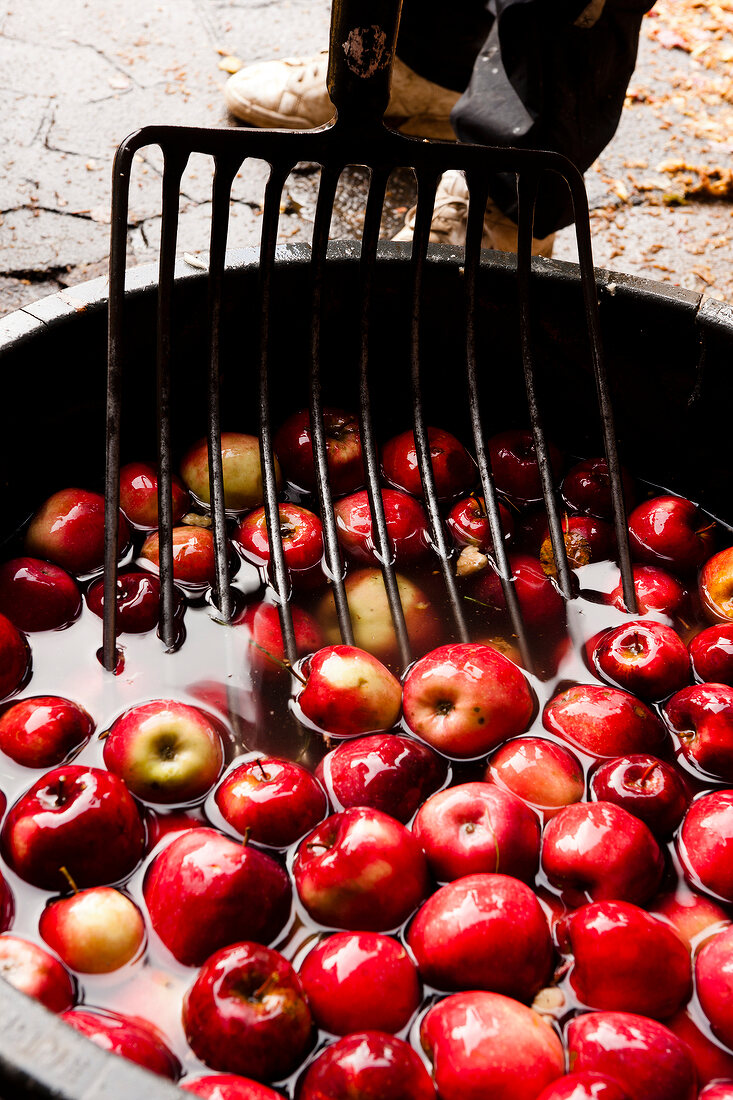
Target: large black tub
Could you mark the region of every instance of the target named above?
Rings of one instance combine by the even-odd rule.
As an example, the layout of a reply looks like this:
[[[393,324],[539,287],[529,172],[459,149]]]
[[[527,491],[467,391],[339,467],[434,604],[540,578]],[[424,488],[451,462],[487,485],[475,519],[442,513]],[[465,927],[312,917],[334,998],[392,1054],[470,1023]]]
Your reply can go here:
[[[620,459],[633,473],[693,498],[727,523],[733,523],[732,458],[729,405],[733,373],[733,308],[665,285],[599,271],[598,282],[603,342],[615,412]],[[0,441],[4,534],[11,534],[47,494],[66,485],[101,486],[105,443],[106,281],[100,279],[40,301],[0,321],[0,361],[4,411]],[[0,981],[0,1096],[6,1100],[35,1096],[93,1100],[181,1095],[174,1087],[98,1049]],[[534,335],[540,399],[548,435],[571,454],[596,454],[602,445],[577,267],[553,261],[537,261],[533,282]],[[421,355],[426,419],[470,438],[464,369],[465,327],[461,258],[448,248],[432,248],[426,272]],[[528,422],[519,351],[514,258],[485,252],[480,273],[478,338],[482,412],[486,433]],[[383,438],[412,422],[409,370],[410,247],[392,244],[380,247],[374,302],[371,393],[377,436]],[[256,252],[229,254],[221,323],[222,423],[239,431],[257,431],[258,309]],[[311,328],[309,250],[304,245],[281,248],[273,286],[271,389],[274,422],[307,403]],[[122,459],[155,454],[155,270],[145,267],[128,273]],[[206,273],[180,262],[176,271],[174,360],[174,450],[204,434],[208,325]],[[322,366],[325,403],[358,406],[359,291],[358,244],[332,245],[323,299]]]

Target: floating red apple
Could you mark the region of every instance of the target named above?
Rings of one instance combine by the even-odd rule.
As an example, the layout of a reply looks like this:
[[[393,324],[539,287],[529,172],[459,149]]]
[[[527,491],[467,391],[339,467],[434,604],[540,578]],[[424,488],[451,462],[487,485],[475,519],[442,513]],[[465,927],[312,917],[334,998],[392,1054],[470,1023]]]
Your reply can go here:
[[[460,500],[453,505],[446,518],[446,522],[455,542],[458,547],[474,546],[484,553],[492,551],[493,544],[488,515],[484,499],[476,496],[470,496]],[[506,540],[510,540],[514,530],[514,521],[508,508],[498,501],[498,508],[502,529]]]
[[[32,557],[47,559],[73,574],[85,574],[100,568],[104,561],[104,497],[99,494],[80,489],[73,488],[59,491],[49,498],[34,515],[26,533],[25,548]],[[129,527],[124,515],[120,514],[118,548],[120,555],[130,541]]]
[[[133,572],[119,575],[116,581],[116,596],[117,612],[116,625],[117,633],[142,633],[155,629],[158,625],[160,613],[160,582],[157,576],[143,572]],[[101,578],[90,587],[86,595],[86,602],[92,612],[102,619],[104,614],[104,579]],[[180,622],[184,612],[184,602],[178,590],[174,587],[174,615]]]
[[[377,1031],[362,1031],[338,1040],[321,1053],[308,1068],[299,1089],[298,1100],[382,1100],[435,1100],[435,1090],[427,1070],[418,1056],[405,1041]]]
[[[703,630],[692,639],[688,647],[693,669],[697,677],[702,681],[720,683],[733,687],[733,623],[713,625]]]
[[[330,816],[300,843],[293,866],[293,874],[299,897],[313,919],[326,926],[374,931],[386,931],[397,927],[413,912],[428,893],[428,873],[424,855],[416,838],[398,821],[379,811],[366,808],[353,808]]]
[[[690,794],[680,773],[668,763],[648,754],[637,754],[617,758],[604,763],[594,771],[590,781],[590,791],[594,799],[616,804],[642,820],[657,837],[668,838],[674,832],[684,816],[690,800]]]
[[[2,978],[21,992],[39,1001],[51,1012],[60,1013],[73,1006],[77,999],[77,990],[73,979],[60,961],[37,944],[12,934],[0,935],[0,974]]]
[[[493,436],[488,443],[488,451],[495,483],[497,488],[508,495],[523,501],[539,500],[542,496],[542,488],[539,467],[532,432],[524,429],[506,431]],[[563,461],[560,452],[552,443],[548,443],[548,453],[552,477],[556,478],[561,470]]]
[[[440,990],[465,990],[482,989],[529,1001],[548,980],[552,969],[553,951],[546,917],[533,891],[518,880],[502,874],[471,874],[441,887],[423,905],[410,926],[407,941],[425,982]]]
[[[680,856],[684,868],[692,878],[693,883],[726,902],[733,903],[733,790],[722,790],[706,794],[694,801],[687,811],[678,840]]]
[[[95,728],[93,719],[80,705],[70,700],[54,696],[37,696],[20,700],[12,705],[0,715],[0,750],[21,765],[32,768],[46,768],[60,764],[72,753],[88,742]]]
[[[405,824],[410,820],[424,800],[445,782],[448,770],[446,761],[421,742],[394,732],[361,737],[339,745],[324,757],[315,773],[325,788],[334,809],[340,810],[358,806],[368,806],[388,814]]]
[[[287,874],[271,857],[249,846],[238,844],[210,827],[186,830],[176,837],[158,854],[148,870],[144,884],[144,897],[153,928],[173,956],[184,965],[200,966],[215,950],[241,940],[272,942],[283,928],[290,914],[291,890]]]
[[[181,1074],[180,1063],[155,1027],[146,1020],[135,1017],[129,1017],[106,1010],[83,1008],[63,1012],[61,1019],[103,1049],[128,1059],[159,1075],[175,1081]]]
[[[172,535],[173,561],[173,578],[182,585],[192,587],[202,587],[213,584],[215,580],[215,555],[214,538],[211,530],[202,527],[182,526],[173,528]],[[149,567],[158,572],[160,565],[159,533],[155,532],[147,537],[140,552],[143,563],[149,563]]]
[[[660,565],[673,571],[685,573],[696,569],[705,559],[712,548],[714,537],[714,524],[698,508],[694,503],[684,498],[666,495],[654,498],[637,506],[629,516],[629,536],[631,552],[635,560],[653,565]]]
[[[158,471],[154,465],[137,461],[124,465],[120,470],[120,507],[132,525],[143,530],[150,530],[159,527],[158,502]],[[172,524],[178,524],[189,510],[190,506],[189,494],[179,479],[174,474],[171,479],[172,511]]]
[[[579,684],[564,691],[553,697],[546,706],[543,715],[543,724],[547,730],[587,753],[600,758],[612,758],[626,754],[658,751],[664,746],[667,735],[659,719],[638,699],[627,692],[594,684]]]
[[[324,581],[320,566],[323,555],[323,534],[321,521],[313,512],[290,503],[279,504],[279,524],[284,556],[293,583],[309,586]],[[248,559],[259,565],[269,565],[271,555],[265,509],[260,507],[251,512],[237,524],[235,539]]]
[[[28,632],[62,628],[71,624],[79,615],[81,608],[81,596],[75,580],[61,567],[52,563],[29,557],[18,557],[0,565],[0,611],[20,630]]]
[[[498,872],[532,883],[537,872],[540,846],[540,825],[536,814],[516,796],[492,784],[471,782],[452,787],[431,796],[419,809],[412,828],[424,851],[432,872],[438,881],[446,882],[479,872]]]
[[[551,884],[561,891],[563,899],[571,906],[578,906],[589,900],[622,900],[641,905],[655,893],[661,880],[664,864],[660,848],[647,826],[625,810],[610,803],[598,802],[590,804],[583,803],[567,806],[545,826],[541,859],[541,866]]]
[[[427,427],[427,437],[437,498],[441,500],[448,500],[471,487],[477,476],[477,469],[473,459],[460,441],[450,433],[439,428]],[[412,431],[406,431],[387,442],[382,450],[382,470],[387,481],[392,485],[416,497],[423,497],[424,493],[420,471],[415,437]]]
[[[333,736],[346,737],[387,730],[393,727],[399,718],[402,700],[402,689],[400,683],[380,661],[370,653],[349,645],[337,645],[321,648],[301,668],[307,680],[296,698],[301,711],[315,726]]]
[[[494,752],[489,761],[485,775],[486,780],[510,792],[543,814],[547,820],[565,806],[581,800],[585,792],[585,779],[582,767],[576,756],[568,748],[544,738],[532,737],[520,737],[509,741]]]
[[[593,664],[602,679],[617,685],[648,702],[663,699],[689,683],[691,670],[688,651],[675,630],[658,622],[637,620],[619,626],[602,635],[593,652]]]
[[[223,778],[215,792],[215,801],[224,819],[241,834],[257,842],[276,847],[287,847],[313,828],[327,814],[328,802],[324,790],[309,771],[296,763],[271,757],[261,756],[238,765]]]
[[[281,1100],[281,1094],[260,1083],[236,1074],[211,1074],[191,1079],[187,1078],[179,1084],[178,1088],[207,1100]]]
[[[325,407],[323,411],[323,427],[325,436],[327,469],[332,493],[337,496],[352,492],[365,482],[361,440],[358,419],[352,414],[336,408]],[[313,442],[311,432],[309,410],[300,410],[285,421],[276,434],[274,444],[287,479],[301,489],[315,491],[316,479]]]
[[[432,1006],[422,1021],[420,1032],[421,1044],[433,1066],[434,1077],[440,1100],[483,1100],[493,1096],[516,1100],[535,1100],[543,1088],[564,1073],[563,1045],[551,1025],[531,1009],[517,1001],[499,994],[481,991],[471,991],[450,996]]]
[[[403,704],[405,722],[410,730],[433,747],[451,757],[470,758],[486,753],[508,738],[524,731],[532,715],[534,704],[530,689],[522,671],[495,649],[476,643],[457,643],[440,647],[425,656],[412,667],[404,683]]]
[[[393,489],[382,489],[381,496],[389,544],[388,557],[396,566],[401,567],[425,558],[430,548],[427,518],[423,507],[412,495]],[[337,526],[338,541],[345,554],[355,562],[367,565],[380,565],[368,494],[363,490],[338,501],[334,508]]]
[[[625,1012],[592,1012],[575,1018],[568,1024],[566,1038],[570,1063],[576,1071],[598,1072],[614,1079],[624,1088],[632,1100],[694,1100],[697,1092],[695,1070],[689,1048],[662,1024],[643,1016]]]
[[[560,925],[561,949],[574,957],[569,979],[571,986],[582,1005],[596,1009],[626,1011],[663,1020],[687,1003],[692,993],[692,981],[689,949],[677,933],[666,924],[632,903],[606,900],[585,905],[570,914]]]
[[[249,631],[250,641],[247,658],[255,670],[270,680],[283,672],[286,656],[278,608],[275,604],[259,602],[249,605],[235,621]],[[323,635],[317,621],[309,614],[291,603],[290,608],[292,616],[296,647],[298,656],[303,656],[321,648],[324,642]]]
[[[682,754],[691,765],[701,772],[719,780],[733,783],[733,687],[723,684],[704,683],[685,688],[678,692],[666,703],[665,710],[666,718],[679,739]]]
[[[290,963],[276,951],[256,943],[241,942],[217,951],[208,958],[185,997],[183,1007],[183,1024],[187,1040],[198,1058],[212,1068],[248,1076],[260,1081],[285,1077],[297,1067],[306,1051],[311,1037],[311,1016],[302,986]]]
[[[135,868],[142,856],[145,837],[143,825],[137,806],[121,779],[105,770],[70,764],[48,772],[17,800],[8,812],[2,827],[2,854],[14,871],[27,882],[47,890],[64,889],[69,883],[60,868],[65,868],[79,887],[111,884],[126,878]]]
[[[316,1024],[327,1031],[339,1036],[369,1029],[395,1034],[406,1026],[419,1007],[421,999],[421,985],[416,967],[403,946],[396,940],[378,933],[366,932],[337,932],[319,943],[306,957],[300,968],[299,975]]]
[[[588,514],[603,519],[612,519],[613,513],[611,483],[607,460],[603,458],[592,458],[581,461],[566,474],[562,484],[562,496],[569,508],[575,511]],[[633,505],[634,499],[633,480],[626,470],[621,470],[621,477],[623,498],[627,509]]]
[[[687,599],[687,592],[683,585],[667,571],[652,565],[634,565],[633,570],[633,578],[638,614],[657,612],[673,617],[679,615],[683,609]],[[621,580],[607,597],[609,603],[621,611],[626,610]]]
[[[0,700],[10,697],[22,687],[29,677],[31,666],[31,650],[24,636],[13,624],[8,618],[0,613]]]

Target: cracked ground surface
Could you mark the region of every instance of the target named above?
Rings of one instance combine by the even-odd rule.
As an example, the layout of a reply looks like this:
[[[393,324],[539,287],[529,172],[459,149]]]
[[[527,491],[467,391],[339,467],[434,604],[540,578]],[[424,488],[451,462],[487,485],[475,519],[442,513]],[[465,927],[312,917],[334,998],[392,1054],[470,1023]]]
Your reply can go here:
[[[227,54],[247,62],[319,51],[327,42],[330,0],[65,0],[9,0],[0,14],[0,314],[20,307],[38,297],[105,272],[108,252],[111,161],[116,147],[127,134],[148,122],[227,126],[221,93]],[[733,86],[729,77],[733,53],[733,0],[659,0],[643,27],[639,62],[617,136],[587,176],[597,264],[677,284],[733,303]],[[153,148],[136,156],[128,223],[128,254],[131,265],[156,259],[160,228],[160,162]],[[211,166],[206,157],[194,157],[189,163],[181,188],[179,252],[206,250],[210,215]],[[234,184],[229,246],[257,244],[266,166],[249,161]],[[287,182],[279,230],[281,240],[309,240],[319,175],[306,164]],[[365,176],[355,168],[341,182],[332,229],[334,237],[359,236]],[[399,227],[412,195],[409,172],[395,177],[382,231],[386,237]],[[561,259],[575,256],[571,229],[560,233],[555,254]]]

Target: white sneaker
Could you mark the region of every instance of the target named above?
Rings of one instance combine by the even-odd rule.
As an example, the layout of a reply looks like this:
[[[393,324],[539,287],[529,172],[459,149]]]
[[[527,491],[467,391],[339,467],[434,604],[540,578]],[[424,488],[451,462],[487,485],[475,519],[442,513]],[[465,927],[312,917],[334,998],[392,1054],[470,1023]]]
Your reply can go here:
[[[329,98],[326,86],[328,54],[323,52],[312,59],[291,58],[270,61],[245,67],[230,77],[224,88],[226,104],[231,114],[250,125],[273,128],[307,129],[323,125],[334,117],[334,108]],[[450,112],[460,96],[458,92],[437,85],[420,76],[395,57],[390,99],[386,114],[387,119],[405,134],[455,141],[455,136],[449,121]]]
[[[431,225],[430,242],[464,247],[467,225],[469,192],[463,171],[451,170],[443,174],[437,188]],[[482,248],[511,252],[517,252],[518,236],[518,226],[510,219],[489,199],[484,219]],[[413,237],[416,207],[412,207],[405,216],[405,225],[392,239],[396,241],[411,241]],[[532,254],[551,257],[555,235],[554,233],[543,239],[532,238]]]

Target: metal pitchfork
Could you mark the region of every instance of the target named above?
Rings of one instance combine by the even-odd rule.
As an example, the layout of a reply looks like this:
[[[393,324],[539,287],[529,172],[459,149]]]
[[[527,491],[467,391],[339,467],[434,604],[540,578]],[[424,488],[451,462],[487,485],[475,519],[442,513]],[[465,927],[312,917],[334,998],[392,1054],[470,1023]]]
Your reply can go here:
[[[290,587],[281,538],[272,443],[269,384],[270,310],[281,194],[287,177],[299,161],[322,166],[312,240],[312,324],[310,378],[310,415],[327,566],[330,572],[341,634],[347,644],[353,640],[327,468],[320,372],[321,307],[331,214],[340,174],[348,165],[368,168],[369,184],[360,257],[360,421],[374,536],[403,665],[411,661],[410,645],[399,595],[380,491],[378,454],[370,407],[369,380],[371,300],[382,211],[388,179],[394,168],[412,166],[417,181],[417,204],[411,262],[411,372],[417,454],[433,542],[459,639],[468,640],[468,630],[438,505],[423,407],[420,350],[422,289],[436,187],[444,170],[463,169],[470,195],[465,253],[466,374],[475,452],[493,543],[492,564],[498,574],[523,658],[530,668],[530,647],[512,580],[481,419],[475,321],[476,288],[489,175],[508,172],[516,176],[518,199],[518,246],[517,279],[521,350],[529,413],[561,593],[571,599],[573,590],[535,382],[530,324],[531,245],[535,199],[541,175],[555,171],[566,181],[573,203],[590,360],[595,376],[626,607],[633,612],[636,607],[613,415],[602,355],[587,198],[581,173],[559,153],[421,140],[404,136],[384,126],[383,115],[388,103],[401,0],[333,0],[327,87],[337,112],[333,122],[314,130],[302,131],[147,126],[128,137],[117,150],[113,174],[108,353],[105,575],[103,664],[110,671],[116,665],[116,600],[121,392],[124,368],[124,293],[129,185],[134,153],[144,146],[159,145],[164,157],[157,325],[157,362],[161,606],[159,634],[168,650],[175,647],[171,477],[171,374],[172,306],[181,178],[191,153],[210,155],[214,161],[209,267],[208,441],[211,508],[216,557],[215,601],[222,619],[231,620],[235,608],[230,583],[220,444],[219,333],[231,187],[246,158],[256,158],[271,164],[264,200],[259,263],[260,325],[259,401],[262,477],[272,567],[286,654],[291,662],[297,657],[289,599]]]

